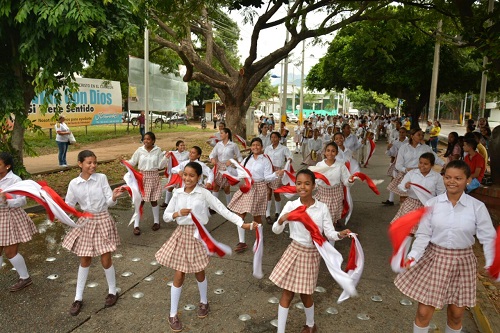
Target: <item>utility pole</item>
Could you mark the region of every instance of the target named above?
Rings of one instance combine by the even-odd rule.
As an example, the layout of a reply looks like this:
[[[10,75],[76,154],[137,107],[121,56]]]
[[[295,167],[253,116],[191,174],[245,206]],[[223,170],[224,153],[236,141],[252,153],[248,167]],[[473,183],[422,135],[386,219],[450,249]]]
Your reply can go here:
[[[145,122],[145,126],[146,132],[150,121],[149,116],[149,33],[146,21],[146,26],[144,32],[144,100]]]
[[[288,54],[285,59],[284,69],[283,78],[283,94],[282,98],[281,117],[280,122],[282,121],[286,122],[286,117],[287,97],[287,91],[288,71],[288,63],[289,61]],[[289,32],[290,31],[286,30],[286,43],[288,43],[289,39]]]
[[[439,72],[440,46],[440,42],[442,27],[442,20],[439,20],[437,27],[436,36],[435,49],[433,63],[433,67],[431,83],[429,103],[429,110],[428,119],[434,119],[435,115],[435,109],[437,89],[437,85]]]
[[[487,78],[487,72],[485,69],[488,63],[488,57],[484,55],[483,60],[483,69],[481,81],[479,100],[479,116],[480,118],[484,117],[485,108],[486,104],[486,100]],[[488,13],[489,13],[493,12],[494,6],[494,0],[489,0],[488,5]],[[488,27],[491,26],[491,21],[488,21]]]
[[[301,74],[301,82],[299,102],[300,104],[299,117],[298,117],[301,124],[303,124],[303,114],[304,94],[304,74],[305,46],[305,42],[303,39],[302,44],[302,55]]]

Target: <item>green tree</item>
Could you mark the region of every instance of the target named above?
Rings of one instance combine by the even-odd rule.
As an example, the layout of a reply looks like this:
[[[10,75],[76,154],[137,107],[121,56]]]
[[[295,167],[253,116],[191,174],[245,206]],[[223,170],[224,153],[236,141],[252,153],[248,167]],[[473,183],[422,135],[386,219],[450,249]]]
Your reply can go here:
[[[4,119],[11,114],[15,117],[14,126],[7,143],[1,149],[12,151],[17,163],[22,165],[24,145],[24,133],[27,128],[35,128],[27,117],[30,103],[36,94],[45,91],[51,92],[63,86],[74,88],[74,75],[82,71],[85,63],[89,63],[107,49],[108,53],[108,65],[112,67],[117,50],[122,47],[121,42],[125,36],[138,33],[141,20],[136,14],[138,9],[133,2],[126,0],[110,0],[106,1],[74,0],[47,1],[27,0],[23,1],[0,1],[0,38],[2,45],[0,49],[0,111]]]
[[[252,99],[254,106],[259,106],[260,102],[268,100],[273,97],[278,97],[278,87],[271,84],[271,79],[270,74],[266,74],[258,84],[252,92]]]
[[[206,100],[213,99],[215,94],[213,90],[209,85],[205,84],[195,81],[190,81],[188,84],[188,93],[186,97],[186,101],[189,105],[193,100],[197,102],[199,106],[203,106],[203,101]]]

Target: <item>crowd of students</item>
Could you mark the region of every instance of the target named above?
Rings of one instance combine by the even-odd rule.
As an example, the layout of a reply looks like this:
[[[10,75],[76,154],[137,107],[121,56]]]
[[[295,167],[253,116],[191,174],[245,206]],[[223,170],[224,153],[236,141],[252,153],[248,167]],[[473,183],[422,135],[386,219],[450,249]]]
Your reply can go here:
[[[230,129],[219,123],[219,131],[209,140],[214,150],[208,155],[213,168],[200,161],[201,148],[196,145],[187,149],[184,141],[177,141],[175,151],[164,151],[155,144],[156,138],[153,132],[145,132],[142,146],[137,149],[128,163],[141,171],[144,191],[140,207],[150,201],[153,214],[152,231],[160,230],[161,169],[165,169],[169,179],[178,174],[182,181],[170,185],[165,193],[163,221],[176,221],[177,228],[156,254],[157,262],[175,271],[171,294],[169,324],[174,333],[184,329],[177,310],[186,273],[195,273],[200,296],[197,316],[204,319],[209,313],[205,269],[209,262],[209,254],[199,239],[194,237],[198,226],[208,223],[212,214],[218,213],[237,226],[238,238],[234,251],[240,253],[248,249],[244,231],[259,228],[265,218],[274,233],[280,234],[289,224],[291,242],[271,274],[270,279],[283,290],[278,311],[278,332],[285,332],[288,309],[295,293],[299,293],[305,308],[306,322],[301,332],[316,332],[312,294],[318,277],[320,256],[313,244],[313,235],[305,225],[309,218],[329,240],[340,240],[353,233],[344,226],[349,217],[345,209],[353,182],[359,177],[360,167],[367,167],[377,141],[386,136],[388,142],[386,154],[391,158],[388,173],[392,180],[388,187],[390,195],[383,205],[394,205],[395,194],[400,195],[402,203],[393,221],[425,205],[436,208],[410,233],[417,239],[407,258],[407,267],[413,266],[396,278],[396,285],[404,293],[419,301],[413,332],[426,332],[435,308],[449,303],[447,333],[459,332],[465,306],[474,306],[475,290],[470,283],[475,277],[476,263],[470,263],[470,247],[476,234],[484,247],[487,266],[492,264],[495,235],[491,219],[484,205],[466,194],[484,175],[484,157],[476,150],[480,144],[473,133],[465,138],[462,151],[457,133],[450,133],[445,162],[436,155],[435,148],[424,143],[424,132],[417,128],[408,130],[397,117],[324,117],[312,115],[302,126],[299,122],[294,129],[295,154],[302,153],[302,169],[294,175],[290,165],[294,156],[285,143],[288,132],[283,123],[280,129],[270,131],[268,122],[259,123],[260,134],[250,142],[250,153],[243,157]],[[122,187],[111,190],[105,175],[96,172],[97,158],[91,151],[84,150],[77,156],[81,174],[69,183],[66,203],[73,208],[77,204],[93,217],[83,217],[76,223],[84,226],[70,230],[62,245],[80,258],[75,298],[70,308],[70,315],[77,316],[83,306],[83,292],[92,258],[100,256],[108,285],[107,307],[116,304],[118,297],[111,255],[120,243],[116,225],[107,211],[126,190]],[[19,274],[19,281],[9,289],[14,292],[33,284],[23,258],[17,251],[19,243],[28,242],[37,229],[21,208],[26,203],[23,196],[8,198],[0,191],[0,256],[4,252]],[[9,154],[0,152],[0,189],[22,180],[12,173],[13,161]],[[278,189],[291,184],[298,199],[288,201],[284,208]],[[464,258],[468,263],[458,267],[449,264],[448,258]],[[303,205],[305,209],[303,223],[288,223],[303,218],[293,213]],[[139,214],[134,221],[133,233],[137,236],[141,234]],[[434,164],[442,165],[444,177],[433,169]],[[428,284],[438,286],[427,293],[424,288],[416,288]],[[218,199],[221,188],[225,194],[225,205]],[[445,282],[438,275],[444,270],[449,273]],[[448,235],[459,233],[465,235],[459,240]],[[243,222],[247,214],[252,215],[252,223]],[[272,198],[275,202],[275,215],[271,217]],[[231,186],[240,186],[235,194],[231,196]],[[459,290],[462,282],[470,286],[464,291]],[[441,217],[449,213],[446,224]],[[437,293],[437,287],[446,291]],[[428,270],[426,274],[414,273]]]

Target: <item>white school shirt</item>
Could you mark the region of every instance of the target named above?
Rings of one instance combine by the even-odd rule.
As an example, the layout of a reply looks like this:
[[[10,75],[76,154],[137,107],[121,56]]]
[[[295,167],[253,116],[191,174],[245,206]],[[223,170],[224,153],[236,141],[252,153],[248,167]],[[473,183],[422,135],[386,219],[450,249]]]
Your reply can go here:
[[[424,153],[430,152],[434,154],[436,158],[435,163],[441,166],[445,165],[444,164],[443,160],[436,155],[432,150],[430,146],[426,145],[418,144],[415,148],[409,143],[402,145],[399,149],[397,156],[395,167],[398,171],[406,172],[408,168],[417,168],[420,156]]]
[[[202,166],[202,174],[207,177],[207,183],[208,183],[212,184],[214,179],[214,175],[212,171],[205,163],[198,160],[194,161]],[[185,167],[190,161],[189,159],[187,160],[182,162],[178,164],[178,166],[172,168],[171,171],[172,174],[177,174],[181,171],[183,171]],[[201,184],[203,183],[203,179],[201,176],[197,184]]]
[[[323,145],[323,143],[320,137],[318,137],[315,141],[314,137],[308,140],[308,146],[311,151],[314,150],[319,153],[322,149]]]
[[[112,199],[113,194],[106,175],[101,173],[94,173],[86,180],[79,176],[70,181],[65,199],[66,203],[73,208],[78,203],[83,211],[93,213],[98,213],[107,211],[108,207],[114,206],[117,202]]]
[[[63,122],[64,123],[57,123],[55,124],[56,136],[56,141],[63,142],[69,142],[69,136],[68,134],[62,135],[57,133],[57,131],[69,132],[70,130],[68,126]]]
[[[240,227],[244,224],[243,220],[237,215],[228,210],[218,199],[213,196],[211,192],[197,185],[189,194],[184,191],[184,187],[173,190],[173,195],[164,213],[163,218],[165,222],[170,222],[174,220],[173,215],[174,213],[186,208],[191,210],[200,223],[204,225],[208,223],[210,216],[208,209],[211,208],[228,220]],[[186,216],[180,216],[175,219],[178,225],[190,225],[194,224],[190,214]]]
[[[344,146],[353,152],[357,151],[362,145],[358,140],[357,136],[356,135],[351,133],[344,141]]]
[[[290,238],[296,241],[306,247],[314,247],[312,238],[309,232],[301,222],[286,221],[281,225],[277,222],[282,216],[303,205],[299,199],[292,201],[288,201],[284,207],[277,221],[272,226],[272,231],[276,234],[282,233],[286,225],[289,224]],[[320,232],[324,234],[329,240],[340,240],[339,233],[334,229],[330,213],[327,206],[323,203],[315,199],[315,203],[306,209],[307,213],[319,228]]]
[[[399,130],[395,128],[391,130],[390,135],[388,139],[389,143],[392,143],[396,141],[399,141]]]
[[[179,163],[183,162],[184,161],[189,160],[189,152],[187,151],[180,152],[177,150],[173,151],[171,151]]]
[[[392,142],[392,147],[388,150],[386,150],[386,155],[393,157],[396,157],[401,146],[408,143],[408,138],[404,138],[406,139],[404,141],[400,141],[399,138],[398,139]]]
[[[220,140],[215,146],[209,156],[210,159],[215,159],[219,162],[227,162],[229,159],[234,158],[240,163],[242,159],[240,151],[237,145],[233,141],[228,141],[226,145]]]
[[[270,145],[271,145],[271,138],[269,130],[267,134],[268,135],[259,134],[258,138],[260,138],[262,140],[263,146],[264,149]]]
[[[133,166],[137,166],[140,171],[154,171],[162,169],[166,166],[167,160],[164,153],[159,147],[155,145],[148,153],[144,146],[139,147],[134,153],[132,157],[128,162]]]
[[[324,134],[323,135],[322,139],[323,145],[325,145],[330,142],[333,141],[333,135],[335,134],[331,133],[333,134],[328,134],[328,132]]]
[[[475,242],[474,234],[483,246],[483,250],[486,264],[485,267],[491,266],[494,258],[494,250],[496,235],[491,218],[484,203],[464,193],[454,207],[448,199],[447,194],[445,193],[426,201],[428,202],[424,205],[432,208],[423,218],[416,233],[416,238],[408,255],[418,261],[422,256],[429,242],[442,247],[450,249],[463,249],[471,247]]]
[[[432,196],[436,196],[445,193],[446,189],[444,185],[443,178],[441,174],[431,169],[429,173],[425,177],[419,169],[414,169],[405,174],[405,175],[398,187],[402,191],[408,194],[409,197],[419,200],[419,199],[411,185],[409,189],[404,188],[407,182],[411,182],[422,186],[429,191],[430,191]]]
[[[0,190],[2,190],[15,183],[22,181],[22,179],[11,171],[10,171],[1,179],[0,180]],[[6,199],[6,203],[9,208],[13,208],[20,207],[26,205],[26,198],[25,196],[17,195],[12,194],[13,198],[11,199]]]
[[[278,144],[275,149],[272,144],[271,145],[265,148],[264,153],[265,154],[270,158],[273,166],[282,169],[288,159],[292,159],[292,155],[289,149],[285,146],[281,144]]]
[[[330,182],[330,186],[325,185],[327,184],[317,185],[319,186],[328,187],[333,187],[337,185],[341,184],[347,187],[352,186],[354,184],[349,182],[349,178],[351,175],[349,171],[345,165],[345,161],[341,161],[336,159],[334,163],[330,167],[326,164],[325,160],[318,162],[315,167],[328,168],[326,171],[320,171]]]
[[[273,170],[271,160],[263,154],[258,155],[256,159],[252,153],[250,158],[241,164],[249,170],[252,176],[252,179],[256,182],[264,181],[269,182],[274,180],[278,178],[276,174]]]

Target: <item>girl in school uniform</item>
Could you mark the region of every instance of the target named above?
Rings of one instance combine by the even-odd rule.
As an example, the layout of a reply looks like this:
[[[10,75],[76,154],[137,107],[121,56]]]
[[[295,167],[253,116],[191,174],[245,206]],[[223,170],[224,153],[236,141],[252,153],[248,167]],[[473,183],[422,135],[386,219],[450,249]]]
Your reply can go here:
[[[322,233],[330,240],[339,240],[344,238],[351,232],[348,228],[340,232],[335,231],[328,208],[325,204],[315,199],[312,194],[315,186],[315,176],[313,172],[307,169],[302,169],[297,173],[296,182],[296,187],[299,199],[287,202],[279,218],[273,225],[272,229],[274,233],[279,234],[283,232],[287,223],[289,224],[290,236],[292,242],[285,251],[270,275],[269,279],[283,290],[278,309],[278,333],[284,333],[289,309],[295,293],[299,293],[303,304],[306,317],[306,325],[303,326],[302,333],[317,332],[317,327],[314,321],[314,304],[312,295],[316,286],[319,271],[320,259],[320,254],[314,245],[310,234],[302,223],[288,223],[287,219],[290,212],[302,205],[307,207],[306,212],[317,225]]]
[[[165,168],[167,161],[166,154],[155,143],[156,139],[155,134],[151,132],[146,132],[143,141],[143,146],[139,147],[134,153],[132,157],[128,162],[133,166],[137,166],[140,171],[143,175],[143,180],[145,195],[142,199],[141,205],[142,207],[146,201],[151,203],[154,220],[152,230],[156,231],[160,229],[159,218],[159,210],[158,201],[161,197],[161,186],[159,170]],[[139,227],[139,216],[137,216],[134,222],[134,228],[133,233],[137,236],[141,234],[141,231]]]
[[[176,150],[170,152],[172,153],[179,164],[182,162],[187,161],[189,160],[190,152],[186,151],[186,146],[184,142],[185,141],[179,140],[176,143]],[[165,192],[165,202],[161,205],[159,206],[162,208],[166,208],[172,196],[173,187],[169,187]],[[172,170],[168,170],[168,173],[171,174],[173,173]]]
[[[320,131],[317,127],[313,132],[313,136],[312,138],[308,140],[308,150],[309,152],[302,164],[308,165],[309,166],[313,166],[317,164],[321,159],[323,144],[322,140],[320,136]]]
[[[32,221],[26,213],[21,207],[26,204],[26,199],[24,196],[14,195],[12,199],[7,199],[5,195],[1,190],[6,188],[11,185],[21,181],[21,178],[13,173],[14,162],[12,156],[6,152],[0,152],[0,268],[3,262],[2,254],[4,251],[6,256],[16,270],[19,276],[18,282],[10,287],[11,292],[19,291],[32,284],[32,280],[30,276],[23,256],[18,252],[19,244],[29,242],[34,234],[37,233],[37,229]]]
[[[274,173],[275,172],[283,169],[287,161],[292,161],[292,156],[290,150],[285,146],[279,143],[281,138],[280,133],[276,132],[271,132],[271,145],[265,148],[264,154],[268,156],[272,163]],[[270,213],[272,201],[272,191],[273,191],[282,186],[282,175],[268,184],[267,204],[266,209],[266,220],[268,224],[273,224],[274,221],[271,220]],[[275,221],[279,215],[281,211],[281,198],[279,193],[274,193],[275,205]]]
[[[322,184],[318,185],[318,190],[314,198],[326,204],[330,212],[332,221],[336,224],[342,218],[343,204],[343,190],[342,186],[348,187],[352,186],[354,180],[343,161],[337,161],[336,158],[338,151],[338,145],[334,142],[329,142],[325,148],[325,159],[317,164],[315,168],[325,176],[329,181],[331,185]]]
[[[397,213],[391,222],[391,224],[400,217],[410,212],[423,206],[427,200],[445,192],[445,189],[442,175],[432,169],[435,163],[435,156],[431,153],[425,153],[420,156],[418,168],[410,171],[405,175],[402,181],[398,186],[401,191],[407,193],[408,197],[401,205]],[[411,233],[413,234],[416,232],[418,225],[414,227]],[[416,185],[419,185],[425,189],[420,190]],[[422,194],[419,196],[416,191],[420,191]]]
[[[299,120],[294,128],[294,135],[293,140],[295,144],[295,149],[294,153],[297,154],[302,151],[301,150],[302,137],[303,125],[302,127]]]
[[[429,152],[433,153],[431,147],[423,143],[423,137],[424,135],[422,130],[418,128],[415,128],[409,131],[409,143],[402,145],[398,152],[396,160],[395,169],[397,170],[397,174],[388,186],[387,188],[389,191],[399,195],[403,201],[408,194],[398,189],[398,186],[407,172],[418,167],[419,158],[424,153]],[[434,153],[437,165],[444,166],[444,162]],[[395,204],[389,200],[383,203],[389,205]]]
[[[91,151],[85,150],[78,153],[78,164],[81,170],[81,174],[70,182],[65,199],[68,206],[75,207],[77,202],[82,210],[92,214],[91,218],[81,217],[77,223],[87,223],[80,228],[74,228],[65,236],[62,246],[80,257],[75,299],[70,308],[70,313],[73,317],[79,314],[83,304],[83,293],[92,259],[92,257],[100,256],[108,285],[108,294],[105,300],[105,306],[110,307],[116,304],[117,300],[115,269],[112,263],[111,253],[115,251],[120,242],[116,225],[107,208],[114,206],[118,197],[124,190],[120,186],[111,191],[106,175],[96,172],[97,160],[96,155]]]
[[[210,261],[206,249],[202,242],[193,236],[196,230],[191,213],[195,216],[201,224],[206,224],[209,219],[208,207],[214,210],[241,228],[250,230],[257,226],[256,222],[246,223],[237,215],[231,212],[216,198],[207,190],[198,185],[199,181],[202,176],[202,166],[195,162],[188,162],[185,167],[182,175],[184,187],[174,190],[172,199],[165,211],[163,217],[166,222],[177,221],[177,227],[170,237],[155,255],[157,261],[161,264],[175,270],[173,284],[171,288],[171,299],[170,314],[168,319],[171,329],[175,332],[182,332],[183,326],[178,316],[178,305],[186,273],[194,273],[197,281],[200,294],[200,301],[198,309],[198,318],[204,318],[208,315],[209,307],[207,296],[207,281],[205,275],[205,269]]]
[[[261,138],[253,138],[251,141],[251,153],[244,161],[242,165],[251,173],[254,182],[247,193],[243,193],[241,189],[237,191],[227,207],[244,219],[247,213],[251,214],[256,222],[260,224],[262,221],[260,217],[266,213],[267,199],[267,183],[276,179],[284,174],[284,170],[273,171],[273,166],[269,158],[263,154],[263,148]],[[245,241],[245,230],[238,228],[239,241],[234,250],[238,253],[245,251],[248,247]]]
[[[358,161],[352,157],[353,152],[348,148],[344,145],[345,138],[343,133],[338,132],[333,135],[333,141],[337,144],[338,150],[336,157],[335,156],[336,161],[340,161],[348,166],[348,169],[351,174],[360,171],[360,167]]]
[[[482,245],[487,267],[493,264],[496,233],[490,216],[484,204],[465,193],[465,188],[470,180],[471,171],[464,161],[455,160],[448,163],[445,169],[444,182],[447,192],[429,200],[425,205],[431,208],[421,221],[416,234],[416,238],[407,256],[406,265],[409,269],[398,275],[395,280],[395,285],[406,295],[418,301],[417,312],[413,326],[413,333],[425,333],[429,331],[429,324],[436,308],[442,308],[447,304],[447,325],[444,333],[461,332],[463,317],[466,307],[474,307],[476,303],[476,281],[477,261],[472,248],[476,236]],[[413,262],[417,263],[411,268]]]
[[[237,144],[233,143],[231,130],[227,128],[220,129],[221,140],[215,146],[209,156],[212,163],[217,169],[217,171],[224,171],[231,167],[232,169],[230,159],[234,158],[240,163],[242,160],[241,154]],[[218,197],[220,188],[223,188],[226,198],[226,204],[229,204],[231,200],[230,185],[226,178],[224,178],[220,172],[215,173],[214,188],[212,193],[217,199]]]
[[[401,126],[398,131],[399,135],[398,140],[392,140],[387,146],[386,155],[390,156],[390,163],[389,167],[387,171],[387,175],[391,177],[391,181],[396,177],[397,173],[396,168],[395,169],[397,155],[399,150],[401,146],[408,143],[407,131],[406,128]],[[389,191],[389,198],[385,201],[381,203],[389,205],[394,205],[394,192]]]
[[[182,177],[184,169],[189,162],[194,162],[199,164],[202,168],[202,176],[199,181],[199,185],[209,190],[212,190],[212,185],[214,181],[214,176],[212,170],[203,162],[199,160],[202,154],[202,149],[198,146],[193,146],[189,151],[189,156],[188,160],[182,162],[177,166],[171,169],[173,174],[178,174]],[[203,182],[203,176],[206,177],[206,183]]]

